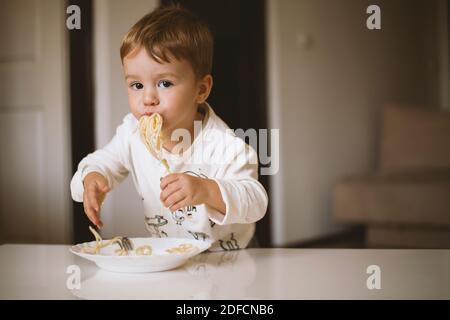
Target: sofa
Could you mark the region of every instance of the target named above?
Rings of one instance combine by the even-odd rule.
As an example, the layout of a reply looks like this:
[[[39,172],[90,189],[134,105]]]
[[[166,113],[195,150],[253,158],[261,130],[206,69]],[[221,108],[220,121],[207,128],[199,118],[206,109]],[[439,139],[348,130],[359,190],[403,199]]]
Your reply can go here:
[[[371,248],[450,248],[450,112],[422,107],[387,105],[382,111],[379,149],[376,172],[366,174],[343,177],[337,181],[333,189],[332,203],[333,217],[337,222],[365,225],[365,246]]]

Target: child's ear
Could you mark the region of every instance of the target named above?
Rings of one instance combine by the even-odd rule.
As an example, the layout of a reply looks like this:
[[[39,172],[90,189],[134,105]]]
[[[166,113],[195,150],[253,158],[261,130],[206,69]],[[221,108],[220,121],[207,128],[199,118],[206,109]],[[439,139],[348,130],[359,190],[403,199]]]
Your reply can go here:
[[[211,91],[213,83],[213,79],[211,75],[209,74],[205,76],[198,82],[198,90],[197,101],[195,101],[199,104],[204,103],[208,97]]]

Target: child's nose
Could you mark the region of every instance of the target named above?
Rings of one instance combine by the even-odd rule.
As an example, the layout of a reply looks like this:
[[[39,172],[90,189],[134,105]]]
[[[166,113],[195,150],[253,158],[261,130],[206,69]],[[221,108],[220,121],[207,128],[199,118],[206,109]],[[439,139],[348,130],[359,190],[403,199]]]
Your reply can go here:
[[[159,104],[159,100],[154,90],[146,90],[144,94],[144,105],[149,106],[151,106]]]

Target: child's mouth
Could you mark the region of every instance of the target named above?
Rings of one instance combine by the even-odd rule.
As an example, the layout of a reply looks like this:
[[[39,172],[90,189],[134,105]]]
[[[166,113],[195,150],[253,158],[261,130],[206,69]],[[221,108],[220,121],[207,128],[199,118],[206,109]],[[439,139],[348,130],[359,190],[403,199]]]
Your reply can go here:
[[[140,118],[146,116],[150,117],[155,114],[159,114],[164,121],[164,117],[163,119],[162,114],[155,111],[150,112],[149,110],[148,112],[146,112],[142,113]]]

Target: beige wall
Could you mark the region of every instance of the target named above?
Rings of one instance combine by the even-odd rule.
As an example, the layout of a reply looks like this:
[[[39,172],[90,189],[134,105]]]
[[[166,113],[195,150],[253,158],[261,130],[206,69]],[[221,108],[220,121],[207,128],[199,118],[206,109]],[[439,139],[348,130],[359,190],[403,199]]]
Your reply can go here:
[[[129,111],[125,83],[123,79],[119,50],[122,38],[133,24],[140,18],[158,5],[159,0],[135,0],[131,1],[113,0],[95,0],[94,5],[94,13],[95,29],[94,33],[95,69],[96,136],[96,146],[101,147],[111,140],[117,126],[121,123],[123,118]],[[133,236],[146,235],[142,205],[130,177],[109,194],[103,206],[102,215],[105,226],[101,233],[106,237],[121,235]]]
[[[446,99],[442,79],[448,78],[448,69],[442,69],[440,64],[449,58],[439,60],[439,53],[443,53],[441,28],[439,9],[443,5],[437,1],[376,1],[381,8],[382,30],[373,31],[366,29],[366,9],[373,1],[349,0],[342,1],[310,0],[268,0],[268,67],[270,124],[272,128],[280,128],[281,150],[279,174],[272,177],[272,219],[275,244],[282,245],[308,240],[333,233],[341,229],[331,218],[330,199],[333,182],[342,175],[369,172],[376,169],[377,134],[379,122],[380,109],[385,102],[392,101],[422,105],[438,106]]]

